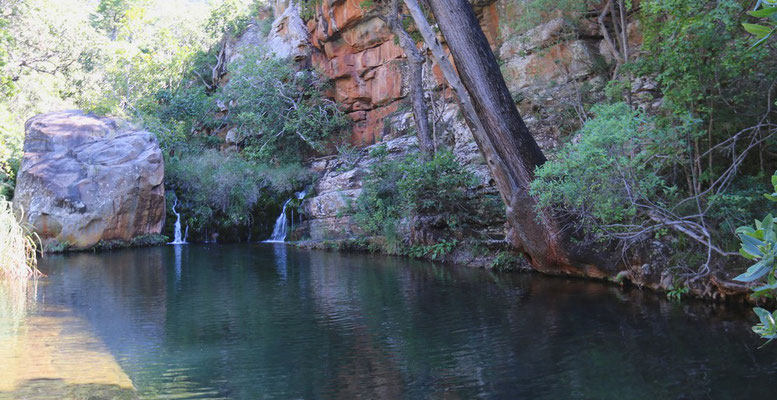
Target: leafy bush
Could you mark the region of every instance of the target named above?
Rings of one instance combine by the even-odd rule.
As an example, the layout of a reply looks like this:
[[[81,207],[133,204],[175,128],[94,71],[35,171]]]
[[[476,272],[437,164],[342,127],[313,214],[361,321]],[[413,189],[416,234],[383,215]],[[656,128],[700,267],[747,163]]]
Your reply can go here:
[[[5,200],[12,201],[16,180],[16,174],[20,165],[19,153],[17,151],[9,149],[5,152],[4,143],[0,142],[0,153],[4,153],[6,154],[0,154],[0,201]]]
[[[475,178],[460,165],[451,151],[444,150],[435,154],[433,158],[427,161],[417,155],[410,156],[402,163],[403,177],[397,183],[397,187],[407,212],[417,215],[446,213],[449,217],[448,222],[454,225],[459,223],[462,216],[471,211],[468,202],[467,189],[475,185]]]
[[[218,122],[214,119],[215,103],[202,86],[194,86],[190,88],[180,88],[174,91],[167,89],[158,90],[152,98],[146,99],[141,106],[141,111],[138,115],[146,129],[156,133],[162,148],[167,149],[174,147],[178,143],[189,141],[191,134],[197,130],[206,130],[214,127]]]
[[[249,161],[237,154],[225,154],[215,149],[200,149],[195,148],[182,151],[167,161],[167,184],[176,192],[181,206],[177,208],[184,218],[183,222],[196,232],[215,232],[239,227],[248,228],[254,223],[256,215],[261,215],[259,208],[271,208],[274,212],[278,203],[295,189],[306,184],[311,178],[309,171],[300,165],[288,165],[281,167],[271,167]],[[268,215],[267,220],[274,218]]]
[[[229,34],[236,37],[243,33],[251,21],[251,19],[259,10],[262,6],[262,2],[258,0],[224,0],[211,10],[211,14],[205,26],[205,30],[215,36],[219,36],[225,34]]]
[[[295,70],[291,62],[267,57],[262,51],[258,50],[245,55],[230,65],[231,74],[229,82],[218,96],[224,104],[229,104],[230,110],[225,122],[237,127],[243,151],[249,158],[276,163],[299,162],[306,154],[323,151],[327,143],[336,142],[348,126],[348,121],[335,103],[324,95],[328,81],[312,70]]]
[[[520,17],[511,22],[511,28],[519,33],[523,33],[528,30],[554,18],[561,17],[573,24],[578,22],[588,8],[589,2],[585,0],[527,0],[523,1],[510,2],[509,5],[516,8],[514,14]]]
[[[708,120],[714,116],[713,122],[722,129],[714,129],[724,137],[743,123],[749,123],[748,118],[742,118],[743,111],[752,115],[754,104],[760,107],[767,94],[762,88],[771,84],[775,77],[775,60],[766,47],[753,50],[749,47],[750,38],[743,34],[741,23],[746,22],[745,5],[737,0],[724,0],[712,2],[704,0],[648,0],[641,3],[644,38],[643,51],[649,54],[635,63],[636,70],[639,74],[655,77],[659,83],[669,109],[680,114],[690,112]]]
[[[451,253],[458,243],[457,239],[449,240],[443,239],[437,243],[430,245],[414,245],[409,247],[406,252],[406,255],[415,258],[429,257],[433,260],[438,260]]]
[[[519,261],[519,257],[509,252],[505,251],[500,251],[490,264],[490,269],[501,272],[508,272],[514,270]]]
[[[403,214],[402,200],[397,184],[403,177],[402,162],[388,159],[388,154],[384,146],[380,146],[372,150],[370,155],[378,160],[371,167],[369,172],[364,180],[361,194],[356,201],[354,218],[358,226],[368,234],[387,236],[394,236],[396,225]]]
[[[748,226],[744,226],[737,229],[737,233],[741,241],[740,255],[756,263],[749,267],[746,272],[734,278],[735,280],[748,283],[762,282],[761,286],[754,288],[754,296],[774,297],[777,292],[777,230],[775,226],[776,219],[770,213],[761,221],[755,219],[755,228]],[[777,338],[777,311],[773,312],[757,307],[753,309],[761,322],[753,327],[753,331],[765,339],[771,341]],[[771,201],[777,202],[777,172],[772,178],[772,185],[775,192],[764,196]]]
[[[412,153],[401,159],[389,159],[385,147],[379,146],[370,155],[377,158],[364,181],[362,193],[355,203],[354,218],[356,222],[367,234],[385,237],[390,245],[394,248],[390,253],[404,253],[403,247],[399,242],[397,227],[402,220],[421,215],[444,215],[449,226],[454,229],[461,228],[474,209],[467,192],[475,183],[474,177],[459,164],[452,152],[446,150],[440,151],[428,160],[423,159],[419,153]],[[449,241],[437,243],[442,247],[427,246],[411,249],[413,254],[418,253],[441,256],[451,250],[445,246],[454,242]]]
[[[682,158],[685,150],[682,131],[659,126],[655,119],[622,103],[611,104],[595,106],[592,111],[595,117],[586,122],[580,131],[578,140],[563,147],[553,159],[537,169],[535,181],[531,184],[531,193],[538,198],[539,206],[558,209],[574,213],[582,219],[581,225],[598,232],[622,232],[639,225],[647,218],[641,206],[646,203],[666,205],[676,190],[661,175]]]

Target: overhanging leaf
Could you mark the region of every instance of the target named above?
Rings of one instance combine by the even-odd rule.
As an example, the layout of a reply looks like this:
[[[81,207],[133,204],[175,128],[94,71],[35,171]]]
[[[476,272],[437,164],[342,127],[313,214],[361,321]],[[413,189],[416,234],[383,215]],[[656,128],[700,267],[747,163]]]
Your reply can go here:
[[[754,17],[761,18],[768,17],[773,14],[777,13],[777,7],[765,7],[758,10],[748,12],[748,14]]]

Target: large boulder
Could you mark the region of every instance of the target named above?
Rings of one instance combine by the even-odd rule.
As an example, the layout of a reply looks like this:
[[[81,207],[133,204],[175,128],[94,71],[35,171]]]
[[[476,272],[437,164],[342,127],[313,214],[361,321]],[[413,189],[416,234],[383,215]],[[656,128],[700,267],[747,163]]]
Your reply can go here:
[[[164,162],[158,142],[152,133],[135,130],[125,122],[109,118],[102,118],[79,111],[67,111],[39,115],[30,119],[25,126],[24,156],[17,180],[14,202],[15,208],[23,214],[23,218],[45,242],[67,243],[75,249],[88,249],[102,240],[119,240],[128,241],[138,236],[160,233],[164,223],[165,214],[164,179]]]

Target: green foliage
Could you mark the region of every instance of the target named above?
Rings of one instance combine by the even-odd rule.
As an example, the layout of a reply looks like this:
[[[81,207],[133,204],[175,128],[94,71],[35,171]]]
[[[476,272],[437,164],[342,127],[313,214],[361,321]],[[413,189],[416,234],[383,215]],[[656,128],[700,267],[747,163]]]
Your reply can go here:
[[[525,1],[520,1],[510,2],[508,6],[515,7],[513,14],[520,17],[511,22],[511,28],[518,33],[523,33],[530,29],[555,18],[562,17],[569,23],[574,25],[578,23],[589,7],[589,1],[585,0],[529,0]]]
[[[777,321],[777,311],[771,312],[763,308],[755,307],[753,310],[759,319],[759,323],[752,327],[753,331],[764,339],[768,339],[767,343],[768,343],[777,338]]]
[[[669,289],[666,294],[667,298],[675,302],[680,302],[683,296],[690,292],[690,288],[686,286],[682,286],[675,283]]]
[[[167,236],[154,234],[150,234],[148,235],[143,235],[135,237],[129,241],[119,240],[100,240],[91,250],[95,252],[104,251],[133,247],[150,247],[168,243],[170,240]]]
[[[199,129],[206,130],[217,127],[219,122],[214,119],[215,103],[202,86],[194,86],[187,88],[179,88],[174,91],[163,89],[156,92],[152,98],[146,99],[140,106],[140,112],[139,116],[148,130],[156,133],[162,148],[166,149],[174,147],[176,143],[186,142],[191,134]]]
[[[127,20],[127,15],[130,10],[138,1],[128,0],[100,0],[96,10],[91,16],[91,21],[93,26],[115,40],[119,30],[123,27]]]
[[[582,224],[593,231],[598,226],[606,226],[609,230],[618,231],[620,226],[631,226],[646,218],[640,211],[639,204],[642,200],[664,204],[676,189],[668,184],[661,174],[684,156],[684,131],[692,130],[694,126],[691,122],[681,129],[661,126],[655,119],[621,102],[610,105],[598,105],[591,110],[595,117],[587,121],[580,131],[578,141],[565,145],[553,159],[537,169],[535,181],[531,184],[531,194],[536,196],[540,207],[558,208],[576,213],[583,219]]]
[[[661,86],[667,106],[671,111],[681,115],[689,112],[709,119],[713,114],[715,123],[728,131],[719,131],[721,136],[729,135],[743,122],[740,113],[754,111],[754,104],[760,107],[767,94],[762,88],[775,78],[774,59],[765,47],[750,51],[749,37],[742,35],[741,25],[745,16],[742,2],[735,0],[724,0],[712,2],[705,0],[649,0],[641,3],[644,38],[643,50],[649,54],[636,62],[635,69],[639,74],[654,76]]]
[[[47,244],[43,250],[43,252],[48,253],[64,253],[72,246],[69,242],[65,241],[64,242],[54,241]]]
[[[516,256],[509,252],[505,251],[500,251],[490,264],[490,268],[495,271],[505,272],[512,271],[515,267],[519,260]]]
[[[444,214],[450,227],[455,228],[463,223],[472,210],[472,204],[468,201],[467,190],[474,185],[474,177],[459,164],[452,152],[446,150],[440,151],[429,160],[423,159],[419,153],[413,153],[400,160],[389,159],[385,147],[379,146],[373,150],[371,156],[377,158],[364,182],[363,190],[355,205],[355,222],[368,234],[392,237],[399,220],[419,215],[427,215]]]
[[[404,254],[414,258],[420,258],[429,257],[433,260],[439,260],[451,253],[458,243],[457,239],[449,240],[443,239],[437,243],[430,245],[411,245]]]
[[[416,215],[445,213],[449,216],[448,221],[452,226],[458,225],[462,216],[469,212],[467,189],[475,185],[475,179],[473,175],[465,171],[456,159],[455,155],[449,150],[438,151],[429,161],[415,155],[405,159],[402,165],[403,176],[397,183],[397,188],[402,199],[406,211]]]
[[[343,113],[334,102],[324,96],[327,81],[314,71],[294,69],[289,61],[269,58],[261,51],[255,51],[246,55],[229,67],[232,74],[229,82],[218,96],[224,104],[230,104],[230,112],[225,122],[237,127],[244,153],[250,158],[263,161],[280,163],[299,162],[306,155],[324,150],[326,143],[337,142],[349,125]]]
[[[231,227],[246,227],[252,225],[258,208],[274,207],[280,200],[274,196],[286,196],[296,188],[305,185],[311,178],[308,171],[300,165],[289,165],[281,167],[271,167],[249,161],[238,155],[225,154],[215,149],[194,148],[182,150],[168,160],[166,166],[167,180],[178,195],[180,206],[179,211],[185,218],[184,223],[197,232],[213,232]]]
[[[319,0],[300,0],[298,5],[301,18],[306,21],[312,18],[316,15],[317,9],[319,6]]]
[[[364,11],[370,10],[370,9],[374,7],[376,3],[375,2],[374,0],[362,0],[359,4],[359,8]]]
[[[369,244],[372,251],[378,250],[391,254],[406,255],[417,258],[426,257],[436,260],[444,257],[452,251],[459,242],[455,239],[442,239],[430,245],[406,243],[399,231],[399,227],[417,216],[442,216],[449,229],[449,234],[455,236],[457,232],[461,232],[474,216],[475,207],[467,192],[475,183],[474,176],[459,164],[452,152],[446,150],[440,151],[430,159],[423,158],[420,153],[412,153],[400,158],[390,157],[385,146],[377,146],[371,152],[370,156],[376,159],[363,183],[363,190],[356,202],[352,205],[355,222],[366,234],[382,238]]]
[[[735,280],[748,283],[761,282],[761,286],[754,288],[754,296],[763,296],[774,297],[777,292],[777,230],[775,230],[775,218],[769,213],[762,221],[755,220],[755,227],[745,226],[736,229],[741,242],[740,254],[747,259],[756,262],[742,274],[734,278]],[[759,324],[753,327],[753,331],[769,341],[777,338],[777,327],[775,323],[777,312],[773,313],[761,308],[753,308],[760,320]],[[771,179],[774,190],[773,194],[765,194],[766,199],[777,203],[777,172]]]
[[[205,27],[206,31],[215,36],[220,36],[224,34],[229,34],[233,36],[238,36],[243,33],[251,21],[253,16],[255,16],[263,4],[258,0],[224,0],[213,9]]]
[[[12,200],[14,191],[16,174],[20,165],[21,149],[20,137],[7,131],[0,125],[0,201],[5,200]]]
[[[746,23],[742,23],[742,24],[746,31],[755,36],[757,40],[754,42],[753,47],[757,47],[761,45],[771,38],[777,31],[777,1],[773,0],[760,0],[757,4],[755,10],[747,13],[754,17],[761,18],[766,25]]]

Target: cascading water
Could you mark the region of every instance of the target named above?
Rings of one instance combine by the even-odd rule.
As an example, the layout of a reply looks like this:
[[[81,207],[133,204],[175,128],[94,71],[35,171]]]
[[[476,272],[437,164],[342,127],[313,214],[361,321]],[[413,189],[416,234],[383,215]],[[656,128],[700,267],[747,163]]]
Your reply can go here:
[[[271,238],[263,242],[270,243],[284,243],[288,234],[288,221],[286,215],[286,210],[288,205],[292,199],[290,198],[283,204],[282,212],[276,220]],[[300,200],[304,198],[306,194],[304,190],[295,194],[295,197]]]
[[[293,199],[289,199],[283,204],[282,212],[276,220],[273,232],[270,239],[265,241],[269,243],[283,243],[288,233],[288,224],[286,216],[286,209],[289,203]]]
[[[186,237],[182,237],[181,222],[181,216],[176,210],[177,203],[177,199],[176,199],[172,208],[173,213],[176,215],[176,220],[174,228],[174,240],[168,244],[186,244]],[[187,227],[187,237],[188,235],[188,225]]]

